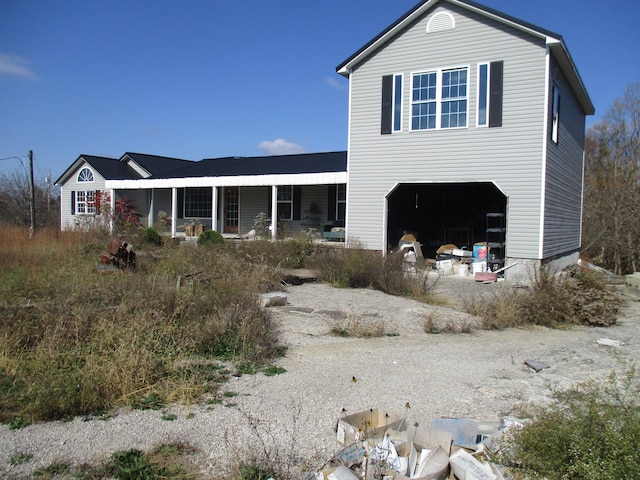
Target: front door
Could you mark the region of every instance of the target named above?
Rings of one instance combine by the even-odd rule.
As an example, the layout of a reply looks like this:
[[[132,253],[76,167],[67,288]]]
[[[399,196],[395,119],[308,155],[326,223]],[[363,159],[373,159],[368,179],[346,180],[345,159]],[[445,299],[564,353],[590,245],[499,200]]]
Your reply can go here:
[[[238,234],[239,215],[239,187],[226,187],[224,190],[224,196],[225,200],[224,205],[224,233]]]

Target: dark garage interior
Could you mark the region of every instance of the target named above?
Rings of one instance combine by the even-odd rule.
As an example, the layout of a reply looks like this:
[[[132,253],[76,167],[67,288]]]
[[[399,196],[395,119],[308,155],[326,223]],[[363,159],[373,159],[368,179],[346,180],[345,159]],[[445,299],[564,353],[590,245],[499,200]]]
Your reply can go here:
[[[475,182],[473,183],[422,183],[400,184],[388,196],[387,249],[396,250],[401,237],[407,233],[412,233],[421,245],[424,256],[433,258],[437,249],[443,244],[454,244],[460,248],[472,249],[474,243],[488,241],[487,229],[493,226],[492,221],[504,222],[506,210],[506,197],[492,182]],[[503,214],[497,216],[488,214]]]

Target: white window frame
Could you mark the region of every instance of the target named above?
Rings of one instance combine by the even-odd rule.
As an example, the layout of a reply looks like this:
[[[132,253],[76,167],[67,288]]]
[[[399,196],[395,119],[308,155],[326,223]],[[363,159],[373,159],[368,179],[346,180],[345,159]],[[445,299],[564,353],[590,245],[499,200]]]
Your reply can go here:
[[[293,189],[293,185],[286,185],[282,186],[277,186],[277,202],[276,209],[277,207],[276,216],[277,220],[282,220],[289,221],[293,220],[293,213],[294,208],[293,201],[294,196]],[[289,218],[279,217],[280,208],[278,207],[282,204],[290,204],[290,213]],[[281,199],[281,193],[286,193],[282,188],[288,188],[290,192],[290,198],[286,199]]]
[[[75,192],[75,215],[96,215],[96,190],[82,190]]]
[[[476,127],[483,128],[487,128],[489,125],[490,111],[490,62],[480,62],[477,66],[477,74],[476,81],[477,85],[476,94]],[[480,70],[483,65],[486,69],[486,74],[485,99],[486,105],[485,103],[484,123],[481,123],[480,105],[481,83],[481,75]]]
[[[402,119],[403,115],[403,87],[404,81],[403,74],[394,74],[393,77],[392,109],[392,133],[398,133],[402,132],[403,123]],[[397,91],[398,85],[397,86],[398,80],[400,84],[399,86],[400,92]],[[396,100],[399,99],[399,105]],[[397,122],[399,126],[395,126]]]
[[[446,67],[435,69],[428,69],[412,72],[410,74],[410,100],[409,104],[410,112],[409,131],[414,132],[418,132],[438,130],[447,130],[466,129],[469,125],[469,110],[470,100],[469,87],[471,83],[470,72],[470,65],[458,66]],[[442,80],[444,72],[454,71],[455,70],[466,70],[467,75],[466,101],[466,121],[464,126],[446,127],[442,127],[442,104],[453,100],[443,100],[442,95]],[[435,100],[436,108],[436,123],[434,128],[416,129],[413,128],[413,105],[423,102],[413,102],[413,80],[416,75],[431,74],[436,73],[436,96]]]

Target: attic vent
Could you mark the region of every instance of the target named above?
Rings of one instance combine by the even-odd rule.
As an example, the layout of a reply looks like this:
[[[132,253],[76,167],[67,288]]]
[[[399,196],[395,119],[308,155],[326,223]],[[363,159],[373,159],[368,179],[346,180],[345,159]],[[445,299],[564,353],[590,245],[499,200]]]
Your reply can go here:
[[[455,21],[453,15],[447,12],[440,12],[435,14],[429,19],[426,30],[426,33],[432,33],[454,29],[455,27]]]

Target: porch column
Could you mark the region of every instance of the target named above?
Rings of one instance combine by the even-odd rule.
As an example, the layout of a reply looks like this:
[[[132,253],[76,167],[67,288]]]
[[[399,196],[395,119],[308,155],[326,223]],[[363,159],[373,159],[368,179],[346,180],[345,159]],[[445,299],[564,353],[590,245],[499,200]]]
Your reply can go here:
[[[149,193],[150,197],[149,205],[148,222],[148,227],[153,227],[154,221],[154,203],[155,189],[151,188]]]
[[[115,190],[111,188],[110,193],[110,203],[111,217],[109,221],[109,230],[110,234],[112,234],[114,230],[115,225],[114,223],[114,219],[116,212],[116,207]]]
[[[177,196],[177,188],[172,186],[171,209],[171,237],[174,238],[176,237],[177,213],[178,213]]]
[[[271,210],[272,214],[271,215],[271,238],[274,242],[277,238],[277,201],[278,187],[274,185],[272,188],[272,193],[271,204],[272,202]]]
[[[212,189],[212,230],[218,231],[218,187],[214,186]]]

